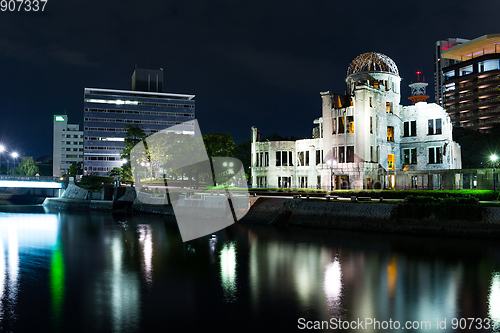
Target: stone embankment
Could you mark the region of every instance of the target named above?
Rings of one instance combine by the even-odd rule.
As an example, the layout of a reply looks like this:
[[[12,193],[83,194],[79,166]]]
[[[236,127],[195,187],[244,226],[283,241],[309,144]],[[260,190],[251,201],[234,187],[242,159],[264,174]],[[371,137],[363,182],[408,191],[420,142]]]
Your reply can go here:
[[[495,237],[500,237],[500,207],[484,207],[483,220],[478,222],[466,221],[444,221],[433,218],[423,220],[411,219],[399,219],[395,217],[395,210],[398,204],[381,203],[341,202],[327,202],[289,199],[259,198],[253,205],[250,211],[240,222],[247,223],[255,223],[264,224],[267,219],[269,225],[284,226],[294,226],[336,229],[369,232],[402,233],[425,235],[450,236]]]
[[[241,223],[266,224],[278,226],[295,226],[319,228],[328,228],[369,232],[404,233],[428,235],[494,237],[500,237],[500,207],[484,207],[482,221],[475,222],[469,221],[444,221],[433,218],[429,218],[422,220],[396,218],[395,211],[398,204],[384,203],[373,203],[338,201],[325,201],[263,197],[250,197],[250,210],[240,221]],[[167,215],[175,215],[172,206],[164,204],[165,198],[155,198],[158,202],[145,203],[137,198],[133,188],[128,188],[124,195],[117,200],[113,201],[91,199],[91,193],[74,185],[69,185],[62,198],[46,198],[44,205],[60,209],[77,210],[104,210],[109,211],[125,208],[129,211],[140,213],[147,213]]]

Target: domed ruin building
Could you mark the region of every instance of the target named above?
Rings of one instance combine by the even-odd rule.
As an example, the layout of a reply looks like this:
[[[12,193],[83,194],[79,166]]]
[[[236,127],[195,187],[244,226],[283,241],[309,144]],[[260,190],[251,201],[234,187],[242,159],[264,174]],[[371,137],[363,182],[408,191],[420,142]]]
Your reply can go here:
[[[401,78],[395,62],[386,55],[371,52],[360,55],[353,60],[348,68],[346,77],[347,91],[346,95],[322,92],[322,116],[314,121],[313,138],[294,141],[272,141],[260,142],[257,128],[252,127],[252,183],[254,187],[269,187],[343,189],[395,188],[399,189],[422,188],[436,189],[443,188],[446,180],[453,188],[454,176],[445,170],[461,169],[461,148],[452,138],[452,127],[450,119],[445,110],[436,104],[426,102],[425,82],[411,83],[413,105],[402,107],[400,91]]]

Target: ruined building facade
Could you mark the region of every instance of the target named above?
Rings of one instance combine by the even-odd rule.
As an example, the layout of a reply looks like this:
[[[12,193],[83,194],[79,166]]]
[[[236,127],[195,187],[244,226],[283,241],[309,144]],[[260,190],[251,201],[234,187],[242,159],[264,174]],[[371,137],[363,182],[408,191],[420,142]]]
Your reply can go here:
[[[450,119],[445,110],[438,105],[421,102],[408,106],[401,106],[400,84],[401,80],[397,66],[391,58],[379,53],[365,53],[353,60],[348,68],[346,81],[347,87],[346,96],[322,91],[322,116],[314,121],[313,138],[294,141],[272,141],[260,142],[257,128],[252,128],[252,183],[254,187],[320,188],[325,189],[418,188],[441,188],[443,180],[442,173],[446,170],[461,168],[461,148],[452,138],[452,127]]]

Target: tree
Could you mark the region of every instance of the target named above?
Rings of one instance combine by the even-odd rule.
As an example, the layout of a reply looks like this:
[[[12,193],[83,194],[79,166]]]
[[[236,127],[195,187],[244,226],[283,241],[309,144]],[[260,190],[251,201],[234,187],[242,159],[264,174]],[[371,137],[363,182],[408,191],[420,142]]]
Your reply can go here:
[[[203,140],[209,157],[237,157],[238,151],[238,147],[229,133],[220,133],[212,134],[208,133],[208,134],[203,135]]]
[[[121,158],[127,160],[123,165],[123,178],[128,180],[132,180],[133,178],[130,160],[130,153],[136,144],[140,142],[145,140],[146,136],[142,126],[138,125],[126,125],[125,127],[126,133],[126,137],[124,141],[125,147],[120,155]]]
[[[83,175],[83,169],[82,162],[73,162],[69,169],[69,173],[71,177],[75,177],[78,175]]]
[[[20,163],[20,165],[15,168],[11,170],[11,175],[19,175],[34,176],[39,173],[39,168],[35,164],[34,160],[31,158],[23,158]]]
[[[125,178],[124,177],[124,172],[123,168],[118,167],[114,167],[113,169],[108,172],[108,176],[113,177]]]
[[[453,138],[461,145],[462,167],[465,168],[479,168],[488,166],[490,155],[494,153],[500,153],[500,124],[496,124],[491,128],[489,133],[482,133],[469,128],[457,127],[453,127]]]

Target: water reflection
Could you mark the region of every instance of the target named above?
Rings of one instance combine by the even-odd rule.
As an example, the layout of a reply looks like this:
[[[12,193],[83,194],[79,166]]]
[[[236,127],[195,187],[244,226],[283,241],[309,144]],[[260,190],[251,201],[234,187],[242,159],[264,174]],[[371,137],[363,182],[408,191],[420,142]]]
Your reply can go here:
[[[55,322],[59,331],[152,331],[162,325],[188,331],[215,323],[221,331],[234,330],[240,325],[249,330],[259,331],[258,321],[276,323],[275,331],[290,331],[297,328],[297,319],[326,320],[336,317],[351,321],[360,318],[369,318],[435,322],[436,318],[485,317],[500,317],[500,261],[495,255],[500,252],[500,246],[493,243],[460,241],[460,247],[451,241],[400,237],[389,238],[329,231],[235,225],[210,237],[190,242],[189,246],[196,250],[187,252],[174,220],[171,228],[168,221],[150,216],[116,217],[110,214],[62,214],[0,214],[0,330],[22,331],[26,327],[43,331],[53,331]],[[198,323],[192,318],[201,318]]]
[[[340,262],[337,256],[333,262],[327,265],[325,269],[324,280],[324,290],[327,303],[329,309],[338,312],[341,308],[342,279],[342,271]]]
[[[220,266],[221,282],[224,294],[224,298],[226,302],[232,302],[236,300],[237,285],[236,282],[236,248],[234,242],[224,244],[220,253]]]
[[[153,267],[152,263],[153,253],[152,228],[151,225],[142,224],[137,226],[137,229],[139,233],[139,241],[142,246],[143,250],[143,255],[144,259],[143,264],[143,270],[146,282],[151,287],[153,283]]]
[[[5,279],[5,251],[3,245],[3,241],[1,235],[0,236],[0,321],[3,320],[3,301],[4,291],[5,285],[4,287]]]
[[[497,327],[500,323],[500,272],[494,272],[492,275],[490,288],[488,300],[488,308],[489,316],[494,322],[495,320]]]

